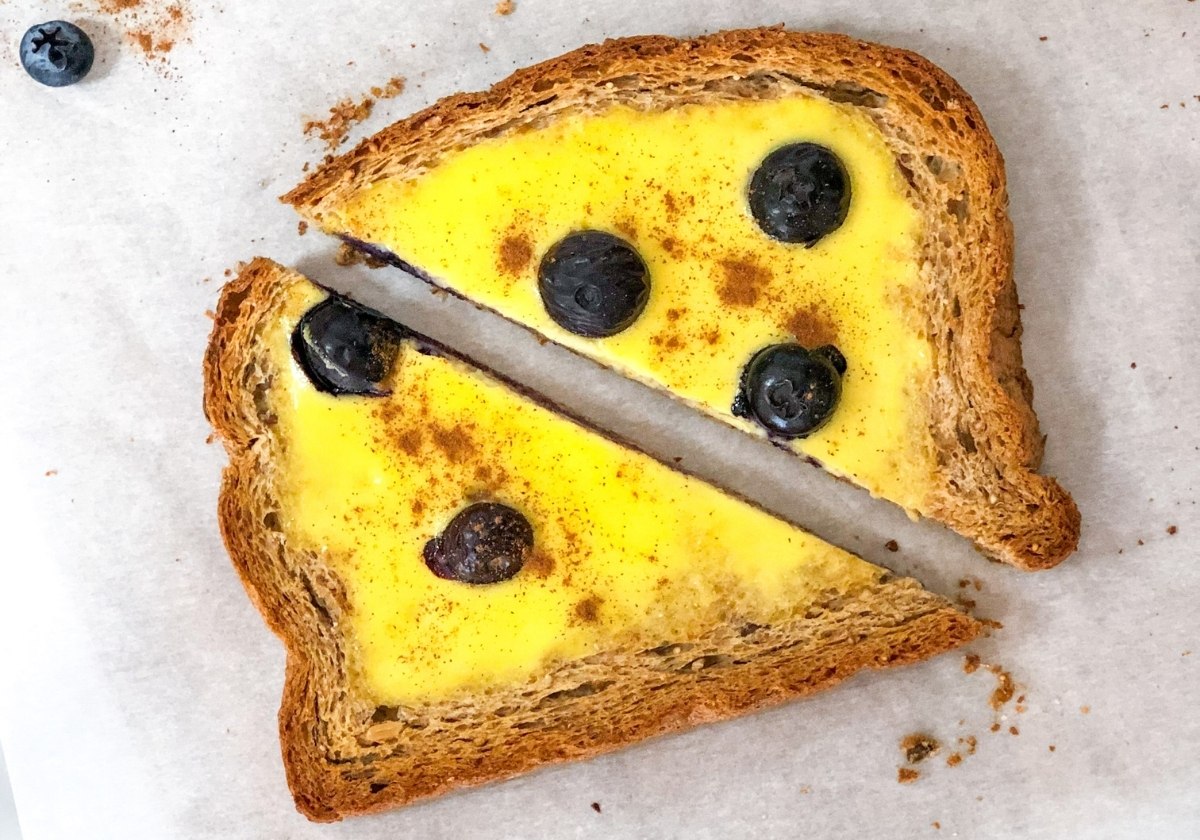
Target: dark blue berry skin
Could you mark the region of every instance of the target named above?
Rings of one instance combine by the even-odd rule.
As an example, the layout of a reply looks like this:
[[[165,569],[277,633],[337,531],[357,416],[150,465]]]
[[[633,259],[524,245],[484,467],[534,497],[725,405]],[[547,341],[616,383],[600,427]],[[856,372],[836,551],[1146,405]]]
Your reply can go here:
[[[813,143],[796,143],[779,148],[767,156],[752,177],[749,192],[749,202],[752,214],[763,231],[774,239],[810,247],[842,225],[848,212],[851,194],[850,179],[840,159],[829,149]]]
[[[846,360],[834,346],[826,346],[809,350],[797,344],[777,344],[765,348],[754,355],[743,371],[740,387],[732,407],[734,415],[752,418],[761,424],[772,435],[788,439],[804,437],[821,428],[834,413],[841,394],[841,378],[846,370]]]
[[[404,332],[402,327],[381,314],[334,294],[308,311],[301,319],[292,335],[292,353],[316,390],[337,395],[383,396],[390,392],[382,387],[394,364]]]
[[[629,327],[643,311],[649,296],[650,284],[648,269],[636,250],[625,241],[609,233],[588,230],[571,233],[550,248],[540,263],[538,277],[540,294],[547,312],[558,325],[575,334],[587,337],[611,336]]]
[[[25,34],[20,43],[20,59],[27,73],[38,82],[51,87],[61,87],[73,84],[83,79],[92,68],[95,52],[92,42],[85,32],[75,25],[65,21],[53,21],[31,27]]]
[[[426,565],[437,577],[477,585],[495,583],[510,579],[520,571],[533,545],[533,534],[531,524],[521,513],[506,505],[492,502],[479,502],[471,505],[459,512],[439,535],[427,542],[423,552]]]

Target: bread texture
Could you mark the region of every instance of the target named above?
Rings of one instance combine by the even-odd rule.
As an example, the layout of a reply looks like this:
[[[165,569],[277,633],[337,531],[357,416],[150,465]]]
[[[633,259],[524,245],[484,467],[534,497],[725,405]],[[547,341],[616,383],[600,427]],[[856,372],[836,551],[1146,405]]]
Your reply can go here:
[[[288,291],[308,280],[268,260],[257,259],[244,266],[222,291],[204,367],[204,409],[229,454],[219,501],[220,526],[230,557],[253,602],[288,650],[279,722],[284,766],[299,811],[320,822],[389,808],[467,786],[503,779],[551,763],[594,755],[649,737],[732,716],[831,687],[857,671],[915,662],[970,641],[980,631],[979,623],[911,580],[886,576],[857,592],[832,592],[779,625],[722,624],[691,638],[668,638],[648,648],[605,650],[578,660],[555,663],[528,680],[421,705],[382,705],[362,694],[348,675],[344,619],[351,608],[345,580],[313,553],[287,544],[273,472],[284,446],[269,396],[281,376],[278,353],[268,353],[261,337],[277,320]]]
[[[760,28],[687,39],[651,36],[620,39],[582,48],[513,74],[487,91],[450,96],[376,134],[350,152],[323,165],[283,199],[332,233],[342,233],[326,216],[327,209],[383,179],[418,177],[451,152],[487,139],[524,131],[573,113],[597,113],[616,104],[654,112],[693,103],[815,95],[862,110],[879,128],[895,157],[923,223],[921,251],[925,322],[935,368],[924,406],[936,462],[935,485],[917,511],[972,539],[983,554],[1029,571],[1053,567],[1077,548],[1081,517],[1071,497],[1055,479],[1038,474],[1044,443],[1032,405],[1032,386],[1022,362],[1020,313],[1012,273],[1013,244],[1003,161],[975,103],[947,73],[915,53],[837,35]],[[355,243],[438,286],[444,282],[369,243]]]

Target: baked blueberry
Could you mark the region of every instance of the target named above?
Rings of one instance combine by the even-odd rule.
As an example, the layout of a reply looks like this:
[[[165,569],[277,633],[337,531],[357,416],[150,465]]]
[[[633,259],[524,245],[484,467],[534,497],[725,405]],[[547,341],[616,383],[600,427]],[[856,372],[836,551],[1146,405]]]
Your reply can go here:
[[[529,521],[520,513],[507,505],[491,502],[479,502],[471,505],[456,514],[440,535],[426,542],[423,554],[426,565],[437,577],[472,584],[490,584],[510,579],[520,571],[533,545],[533,533]]]
[[[350,394],[378,396],[390,393],[380,385],[389,375],[399,350],[404,331],[399,325],[376,312],[337,295],[333,295],[304,314],[292,334],[292,353],[317,390],[337,395]]]
[[[19,50],[21,62],[28,74],[37,81],[47,86],[60,87],[76,83],[84,78],[91,69],[94,59],[94,47],[88,35],[77,26],[65,21],[53,21],[31,27],[22,38]]]
[[[830,150],[817,144],[805,142],[784,146],[767,155],[752,177],[749,189],[749,203],[753,216],[763,231],[773,238],[788,243],[799,243],[810,247],[843,224],[849,208],[851,189],[848,173],[839,158]]]
[[[831,345],[809,350],[797,344],[788,343],[772,345],[757,352],[743,370],[739,391],[732,408],[734,414],[755,419],[772,434],[787,438],[805,437],[823,426],[833,414],[841,395],[841,378],[846,369],[846,360],[838,350]]]
[[[586,230],[569,234],[549,249],[541,261],[538,274],[539,290],[545,308],[556,323],[570,332],[587,337],[602,337],[616,334],[630,326],[642,312],[648,299],[650,287],[648,268],[635,249],[619,237],[600,231]]]

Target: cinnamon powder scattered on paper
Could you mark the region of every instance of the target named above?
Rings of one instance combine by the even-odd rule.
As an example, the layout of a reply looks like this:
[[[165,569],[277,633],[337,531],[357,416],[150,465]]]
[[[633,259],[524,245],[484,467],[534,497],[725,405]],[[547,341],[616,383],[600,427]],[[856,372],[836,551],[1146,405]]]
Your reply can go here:
[[[85,0],[77,4],[78,10],[103,16],[119,30],[122,40],[144,61],[165,74],[170,73],[169,56],[178,44],[186,42],[192,16],[183,0]]]

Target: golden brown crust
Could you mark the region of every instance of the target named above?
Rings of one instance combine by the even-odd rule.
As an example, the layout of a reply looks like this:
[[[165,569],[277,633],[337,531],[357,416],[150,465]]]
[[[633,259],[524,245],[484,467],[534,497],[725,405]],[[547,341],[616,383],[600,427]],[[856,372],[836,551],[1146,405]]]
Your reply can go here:
[[[951,77],[920,55],[835,34],[794,32],[767,28],[725,32],[688,40],[657,36],[626,38],[585,47],[513,74],[487,91],[452,95],[367,139],[355,149],[319,168],[284,198],[307,217],[325,224],[325,210],[362,188],[388,177],[416,177],[450,151],[487,138],[536,126],[566,112],[593,111],[617,102],[642,109],[660,109],[697,101],[804,93],[858,105],[876,122],[893,149],[926,221],[924,242],[927,324],[934,345],[935,381],[927,408],[938,461],[937,486],[919,511],[972,538],[985,554],[1028,570],[1052,567],[1074,551],[1078,541],[1079,513],[1070,496],[1054,479],[1036,474],[1043,444],[1031,402],[1033,391],[1021,361],[1019,311],[1012,276],[1012,244],[1003,161],[976,105]]]
[[[883,578],[855,593],[829,593],[821,602],[773,627],[731,622],[698,638],[670,640],[647,650],[614,650],[562,664],[527,683],[417,707],[383,706],[356,694],[347,673],[338,626],[347,607],[341,582],[315,559],[289,546],[279,530],[270,469],[279,449],[268,394],[278,372],[260,336],[279,315],[289,290],[304,278],[268,261],[256,258],[224,288],[204,364],[205,410],[229,453],[219,504],[220,527],[232,560],[252,600],[287,648],[287,668],[279,719],[284,766],[298,809],[311,819],[323,821],[385,809],[461,787],[502,779],[547,764],[597,754],[638,740],[738,714],[830,687],[860,669],[912,663],[972,640],[980,624],[910,580]]]

